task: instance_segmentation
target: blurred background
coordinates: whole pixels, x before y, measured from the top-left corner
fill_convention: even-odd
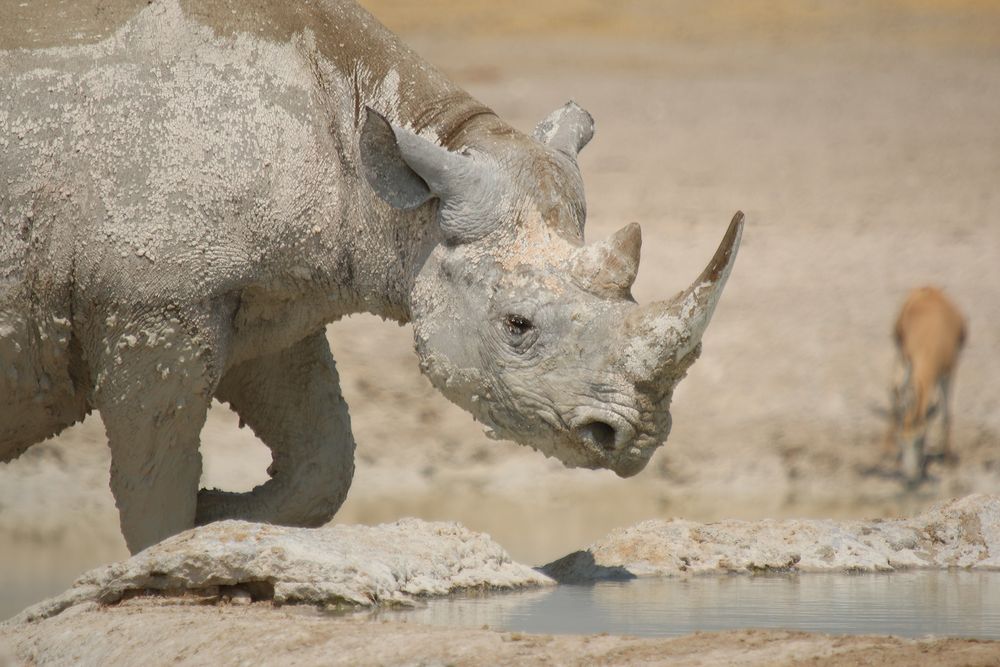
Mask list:
[[[748,221],[740,257],[695,366],[674,396],[674,433],[642,474],[624,481],[609,472],[570,470],[524,447],[487,440],[470,416],[445,401],[418,372],[409,330],[362,315],[329,326],[328,333],[341,373],[358,444],[355,482],[336,522],[383,522],[406,516],[454,520],[492,535],[523,563],[542,564],[585,546],[613,529],[647,518],[873,517],[911,514],[942,498],[997,489],[1000,476],[1000,167],[1000,2],[979,0],[699,0],[550,1],[364,0],[362,4],[424,56],[516,127],[527,132],[550,111],[572,98],[596,117],[596,136],[580,157],[589,203],[588,240],[600,239],[632,220],[643,224],[643,258],[634,292],[639,302],[668,297],[687,285],[708,261],[735,209],[745,210]],[[65,587],[84,570],[127,555],[108,485],[108,452],[98,415],[0,468],[0,619]],[[925,283],[942,286],[970,319],[970,339],[957,372],[953,442],[957,465],[931,464],[929,481],[907,491],[882,450],[893,356],[892,325],[906,292]],[[265,480],[269,454],[225,407],[215,406],[203,435],[204,484],[243,491]]]

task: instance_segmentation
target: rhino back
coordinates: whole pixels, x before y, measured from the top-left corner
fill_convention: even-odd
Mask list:
[[[61,234],[69,237],[76,289],[95,294],[113,291],[115,282],[129,285],[128,292],[147,301],[168,293],[172,299],[230,290],[250,282],[267,282],[266,274],[318,258],[281,258],[282,248],[301,253],[310,231],[318,225],[349,243],[360,207],[370,195],[357,178],[357,133],[365,105],[376,107],[393,119],[428,131],[481,107],[399,43],[394,36],[354,3],[188,2],[161,0],[150,4],[129,2],[31,3],[13,8],[0,37],[8,51],[0,52],[0,98],[10,101],[0,112],[0,193],[5,241],[0,257],[8,287],[33,263],[43,265],[56,283],[68,263],[38,256],[41,217],[57,218]]]
[[[289,282],[308,281],[316,267],[330,267],[321,289],[357,276],[350,255],[378,246],[355,237],[375,233],[394,238],[399,229],[363,230],[364,210],[372,196],[357,175],[357,139],[366,104],[399,122],[433,135],[483,108],[414,55],[354,3],[329,1],[318,3],[133,1],[30,2],[4,0],[0,25],[0,368],[0,392],[8,404],[37,405],[41,412],[30,432],[0,433],[6,443],[25,443],[57,426],[41,418],[59,405],[69,405],[63,424],[80,417],[89,373],[79,367],[79,338],[100,330],[90,324],[118,311],[224,299],[254,293],[267,302],[269,289],[285,304]],[[331,317],[306,299],[296,312],[265,315],[288,331],[267,331],[267,341],[292,342]]]
[[[38,0],[28,3],[17,0],[0,0],[0,12],[5,18],[0,24],[0,51],[54,49],[110,42],[135,25],[153,26],[154,33],[145,35],[150,52],[157,51],[156,42],[166,43],[181,38],[180,31],[193,33],[197,27],[208,29],[212,37],[264,41],[276,44],[296,44],[318,74],[345,79],[354,94],[353,107],[355,126],[363,119],[364,103],[374,103],[385,117],[421,130],[461,124],[464,115],[488,111],[435,68],[422,60],[353,0],[293,0],[287,3],[270,0],[82,0],[70,3],[63,0]]]

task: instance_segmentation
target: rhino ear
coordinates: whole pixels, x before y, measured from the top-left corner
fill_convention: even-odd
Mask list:
[[[395,126],[369,107],[360,139],[361,159],[366,179],[377,194],[392,206],[403,209],[414,208],[435,197],[439,199],[438,221],[447,239],[456,244],[480,238],[495,227],[500,178],[496,168],[471,155],[452,152],[404,128]]]
[[[367,108],[367,117],[361,131],[360,140],[360,153],[363,172],[368,183],[380,197],[395,208],[406,209],[414,208],[426,202],[433,196],[426,182],[405,162],[400,151],[394,131],[386,119],[371,108]]]
[[[537,140],[548,145],[575,160],[578,153],[593,138],[594,128],[594,122],[592,116],[574,102],[570,101],[552,113],[536,126],[532,136]]]

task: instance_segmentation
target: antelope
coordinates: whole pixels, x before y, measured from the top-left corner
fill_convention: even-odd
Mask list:
[[[908,486],[913,487],[925,479],[928,460],[926,446],[930,422],[939,415],[941,435],[939,454],[945,460],[954,460],[950,441],[951,419],[950,394],[959,355],[966,341],[967,325],[964,317],[952,301],[937,287],[923,287],[912,290],[906,298],[895,324],[894,337],[897,351],[896,370],[891,394],[890,429],[886,439],[886,449],[895,451],[900,458],[901,471]]]

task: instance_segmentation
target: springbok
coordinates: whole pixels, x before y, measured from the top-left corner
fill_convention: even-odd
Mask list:
[[[967,328],[965,318],[951,300],[937,287],[921,287],[910,292],[902,307],[894,328],[894,337],[898,354],[891,396],[890,430],[886,438],[887,449],[893,449],[900,457],[901,470],[908,486],[915,486],[925,478],[928,458],[926,449],[929,426],[932,419],[940,414],[941,439],[939,453],[946,460],[953,460],[950,441],[951,420],[950,393],[958,358],[966,340]]]

